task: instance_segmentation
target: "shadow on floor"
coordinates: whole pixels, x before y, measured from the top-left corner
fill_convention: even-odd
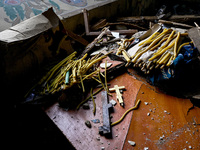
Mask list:
[[[4,121],[6,122],[6,136],[4,136],[5,143],[10,143],[5,145],[7,146],[5,147],[12,147],[23,149],[39,149],[37,148],[44,149],[59,149],[72,150],[76,149],[72,146],[61,132],[42,110],[42,109],[36,106],[23,105],[16,107],[11,113],[10,111],[8,115],[5,116],[8,121]]]

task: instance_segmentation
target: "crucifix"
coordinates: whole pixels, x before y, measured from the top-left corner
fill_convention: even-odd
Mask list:
[[[124,90],[125,88],[125,86],[122,86],[114,85],[114,88],[109,88],[110,93],[111,92],[115,91],[116,92],[116,96],[119,102],[122,107],[124,106],[124,104],[121,92],[120,91],[120,90]]]

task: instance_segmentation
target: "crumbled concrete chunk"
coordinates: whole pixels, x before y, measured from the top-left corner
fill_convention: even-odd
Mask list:
[[[84,103],[82,107],[84,108],[82,109],[90,109],[90,107],[88,103]]]
[[[171,112],[167,112],[165,109],[164,112],[165,113],[169,115],[170,113]]]
[[[128,142],[131,146],[135,146],[137,144],[133,141],[128,141]]]
[[[100,142],[100,137],[99,136],[96,138],[98,142],[99,140]]]
[[[166,136],[162,135],[160,138],[160,140],[164,140],[162,139]]]
[[[90,121],[86,120],[88,121],[85,121],[85,125],[89,128],[91,128],[92,127]]]
[[[107,66],[105,66],[105,63],[101,63],[100,66],[102,68],[106,68],[104,67],[109,68],[112,64],[113,63],[108,63],[107,61]]]
[[[112,100],[109,101],[109,103],[110,103],[114,106],[118,103],[116,101],[112,99]]]
[[[98,119],[97,119],[90,120],[94,123],[100,123],[100,120]]]

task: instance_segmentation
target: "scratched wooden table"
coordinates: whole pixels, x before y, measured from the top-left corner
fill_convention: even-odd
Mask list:
[[[96,95],[95,103],[96,101],[96,116],[93,115],[93,101],[88,101],[90,108],[89,110],[85,110],[81,107],[78,111],[76,110],[70,110],[66,111],[59,107],[58,103],[56,103],[47,109],[46,110],[47,114],[57,126],[76,149],[85,150],[93,149],[95,150],[103,148],[108,149],[122,149],[129,127],[130,122],[131,120],[132,112],[128,114],[121,124],[115,125],[117,126],[112,127],[112,138],[105,138],[104,136],[100,136],[98,132],[98,127],[103,125],[102,121],[103,119],[102,108],[101,93]],[[113,99],[118,103],[114,107],[114,111],[111,115],[112,117],[111,121],[114,122],[118,120],[126,110],[134,106],[136,96],[140,86],[141,86],[142,82],[138,81],[132,76],[126,73],[125,73],[110,81],[110,87],[114,87],[114,85],[123,86],[127,89],[123,92],[124,104],[125,104],[124,108],[120,106],[116,98],[116,93],[114,92],[112,93],[113,97],[109,96],[109,100]],[[85,124],[86,119],[91,122],[93,128],[88,128]],[[120,62],[108,60],[108,62],[112,62],[114,67],[115,66],[122,63]],[[90,121],[94,119],[99,119],[101,123],[94,123]]]
[[[114,111],[112,114],[111,122],[117,121],[124,113],[128,109],[134,106],[135,102],[140,98],[141,103],[138,109],[130,112],[121,123],[112,127],[112,138],[109,139],[99,135],[98,131],[98,127],[102,125],[102,112],[101,93],[97,94],[95,99],[96,105],[96,116],[93,115],[93,105],[92,101],[89,101],[90,109],[85,111],[82,107],[78,111],[74,110],[69,110],[67,111],[59,107],[60,106],[56,103],[45,110],[47,114],[56,125],[77,150],[97,150],[103,148],[107,150],[118,149],[130,150],[133,149],[176,149],[200,149],[200,108],[196,107],[188,112],[188,109],[193,106],[189,99],[182,99],[164,94],[149,84],[143,79],[138,76],[134,71],[128,73],[126,72],[110,81],[110,87],[117,85],[126,87],[126,91],[123,92],[124,104],[125,104],[124,108],[120,106],[118,102],[116,106],[114,106]],[[85,124],[85,120],[92,120],[94,119],[100,119],[101,123],[95,123],[91,122],[93,128],[88,128]],[[136,146],[131,146],[127,141],[132,141],[136,142]],[[108,98],[116,100],[116,93],[112,93],[113,96]]]

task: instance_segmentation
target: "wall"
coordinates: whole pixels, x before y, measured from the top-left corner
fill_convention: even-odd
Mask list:
[[[42,0],[44,1],[38,0],[1,0],[0,3],[0,14],[1,12],[0,19],[1,24],[0,28],[0,32],[23,21],[36,15],[40,14],[45,11],[50,7],[53,7],[54,10],[57,15],[62,19],[68,18],[75,15],[80,14],[83,8],[90,10],[94,9],[94,8],[103,6],[107,4],[113,3],[118,0],[115,0]],[[108,14],[112,12],[113,8],[111,10],[109,6],[110,11],[105,10],[105,9],[98,11],[98,14],[102,14],[100,13],[106,11]],[[122,2],[122,0],[119,0],[121,4],[126,2],[127,1]],[[114,9],[116,5],[111,4],[110,7],[111,5]]]

